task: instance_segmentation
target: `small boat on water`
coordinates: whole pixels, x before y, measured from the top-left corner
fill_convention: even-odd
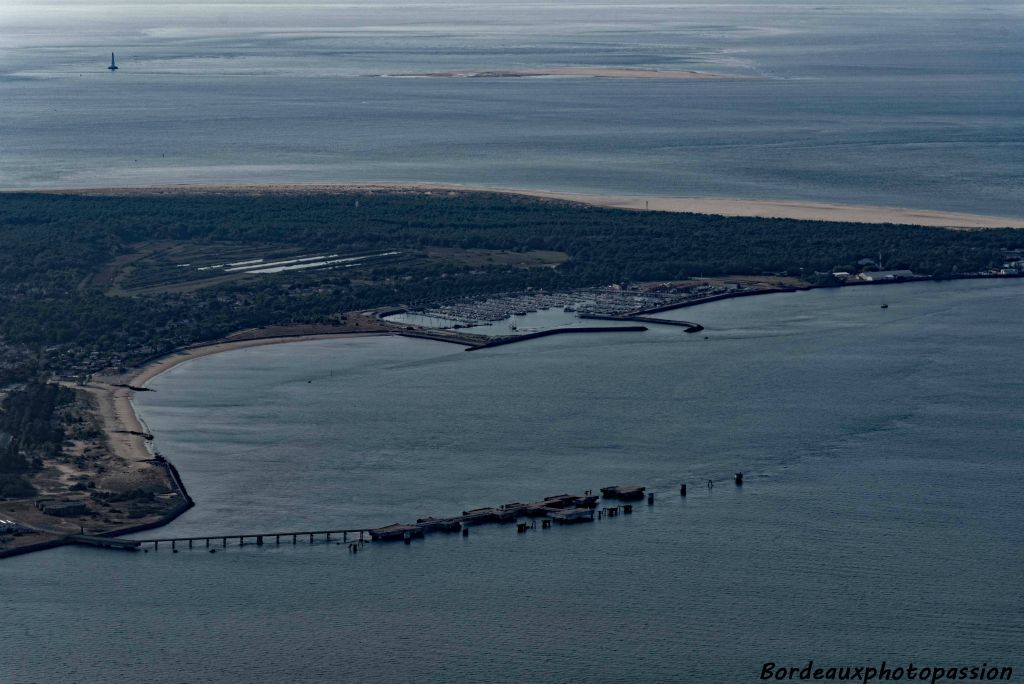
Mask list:
[[[889,308],[889,306],[887,303],[883,303],[880,308],[885,309]]]

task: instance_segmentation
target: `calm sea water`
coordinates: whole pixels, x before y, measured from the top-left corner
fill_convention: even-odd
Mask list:
[[[763,662],[1001,664],[1024,667],[1024,507],[1021,410],[1024,406],[1022,282],[922,283],[767,296],[709,304],[679,313],[707,326],[706,338],[663,327],[645,333],[552,338],[470,354],[453,345],[396,338],[362,338],[254,348],[190,361],[157,378],[137,402],[160,450],[176,462],[198,505],[162,532],[178,535],[385,523],[624,482],[650,485],[657,501],[627,517],[519,535],[509,526],[476,527],[469,538],[434,536],[410,545],[369,545],[357,557],[329,544],[134,554],[67,548],[0,562],[0,679],[13,682],[624,681],[755,682]],[[728,479],[738,469],[748,477],[742,490]],[[686,500],[677,495],[682,480],[691,485]]]
[[[597,192],[817,200],[1022,215],[1024,144],[1024,8],[1018,0],[908,2],[789,0],[731,0],[712,3],[642,2],[387,2],[236,2],[214,3],[54,0],[8,0],[0,5],[0,188],[29,188],[130,184],[372,180],[449,182]],[[629,81],[588,79],[404,79],[367,76],[481,68],[540,68],[563,65],[690,69],[750,77],[732,82]],[[118,52],[121,70],[113,75],[105,70],[111,50]]]

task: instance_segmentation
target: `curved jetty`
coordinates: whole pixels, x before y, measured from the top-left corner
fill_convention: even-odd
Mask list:
[[[704,330],[703,326],[699,324],[687,321],[648,316],[627,314],[628,315],[615,315],[591,313],[579,313],[578,317],[582,319],[614,320],[619,321],[629,321],[683,327],[687,333],[694,333]]]
[[[600,326],[598,327],[568,327],[551,329],[517,335],[494,338],[487,342],[470,348],[469,351],[500,346],[553,335],[566,334],[599,333],[645,332],[649,329],[644,326]]]

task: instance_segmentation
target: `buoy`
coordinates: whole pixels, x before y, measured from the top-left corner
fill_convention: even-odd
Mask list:
[[[218,551],[214,548],[210,548],[212,549],[209,549],[209,553],[213,554],[217,552]]]

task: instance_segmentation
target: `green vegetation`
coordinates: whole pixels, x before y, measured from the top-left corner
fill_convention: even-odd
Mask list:
[[[887,266],[935,275],[975,272],[1000,265],[1003,249],[1020,247],[1022,240],[1014,230],[958,231],[911,227],[723,217],[614,210],[497,194],[362,191],[336,194],[294,193],[144,194],[96,196],[27,193],[0,195],[0,342],[7,347],[0,368],[0,385],[44,370],[77,372],[168,351],[176,346],[219,337],[239,329],[273,324],[330,323],[349,310],[535,287],[557,288],[741,273],[783,273],[812,279],[816,271],[852,270],[858,259],[883,253]],[[279,258],[299,254],[366,254],[389,250],[400,255],[347,268],[217,277],[190,267],[195,260],[234,259],[256,255]],[[487,256],[493,254],[530,253],[549,257],[520,260]]]
[[[8,395],[0,406],[0,435],[5,435],[4,444],[0,451],[0,497],[15,498],[32,496],[36,491],[25,476],[41,467],[43,457],[59,454],[65,435],[59,409],[73,401],[74,395],[73,391],[58,385],[39,383],[31,383],[22,390]]]

